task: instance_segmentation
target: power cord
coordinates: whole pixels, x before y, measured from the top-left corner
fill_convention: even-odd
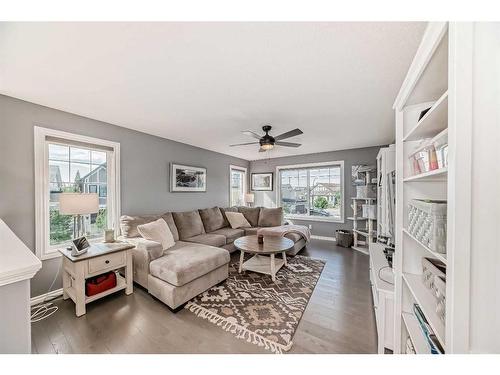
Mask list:
[[[378,278],[383,281],[389,284],[393,285],[395,284],[391,281],[385,280],[385,279],[381,277],[381,271],[386,268],[393,268],[389,266],[385,266],[381,268],[378,271]]]
[[[59,275],[62,264],[57,270],[56,276],[54,278],[42,302],[31,307],[31,323],[37,322],[49,317],[55,313],[59,308],[51,302],[49,302],[59,297],[53,297],[48,300],[48,295],[52,289]]]

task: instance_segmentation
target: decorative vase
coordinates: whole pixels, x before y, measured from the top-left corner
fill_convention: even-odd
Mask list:
[[[105,230],[105,242],[107,243],[111,243],[115,241],[114,236],[114,230],[112,229],[107,229],[109,230]]]

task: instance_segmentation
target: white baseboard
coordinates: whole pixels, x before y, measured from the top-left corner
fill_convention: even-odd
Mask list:
[[[39,303],[43,302],[46,299],[50,299],[61,296],[63,293],[63,289],[61,288],[38,296],[33,297],[30,299],[30,303],[32,306]]]
[[[336,242],[336,238],[334,237],[325,236],[311,235],[311,238],[314,239],[329,241],[331,241]]]

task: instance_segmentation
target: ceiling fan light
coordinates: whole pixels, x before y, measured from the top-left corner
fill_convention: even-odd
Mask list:
[[[265,144],[261,145],[261,148],[265,150],[269,150],[273,149],[274,145],[269,143],[267,144]]]

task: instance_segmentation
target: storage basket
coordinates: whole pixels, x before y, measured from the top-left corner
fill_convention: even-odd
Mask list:
[[[414,348],[413,342],[412,342],[410,337],[407,337],[406,344],[405,354],[416,354],[416,352]]]
[[[337,245],[344,247],[351,247],[353,244],[353,235],[351,231],[347,230],[336,230],[336,241]]]
[[[376,208],[378,207],[375,205],[363,204],[362,207],[362,214],[363,218],[374,219],[374,220],[377,219]]]
[[[437,301],[436,312],[442,322],[445,323],[446,313],[446,279],[441,276],[434,276],[434,294]]]
[[[366,185],[360,185],[356,186],[356,197],[359,198],[376,198],[377,194],[377,185],[375,184],[368,184]]]
[[[446,253],[446,236],[447,214],[447,205],[446,201],[436,201],[415,199],[410,201],[408,208],[408,224],[407,229],[409,233],[425,246],[434,251],[440,253]]]
[[[433,292],[434,290],[434,285],[435,277],[441,277],[446,278],[446,265],[442,262],[436,259],[423,257],[422,260],[422,281],[425,286]]]

